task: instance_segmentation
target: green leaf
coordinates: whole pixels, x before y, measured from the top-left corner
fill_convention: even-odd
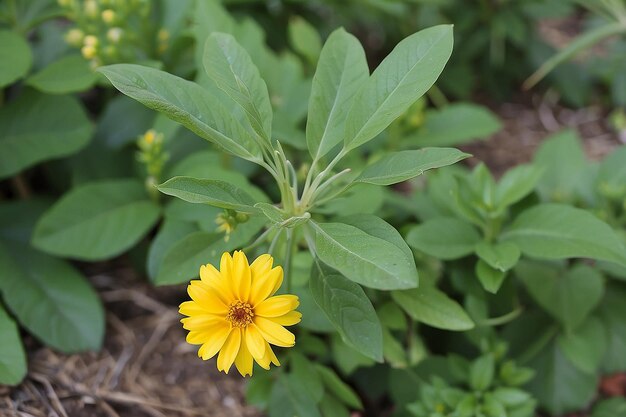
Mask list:
[[[149,199],[143,185],[137,180],[124,179],[90,183],[72,189],[59,200],[41,217],[34,232],[33,243],[35,247],[51,254],[85,260],[99,260],[111,258],[131,248],[153,227],[160,215],[160,207]]]
[[[453,146],[463,144],[476,139],[485,139],[501,130],[502,125],[497,116],[485,107],[467,103],[449,104],[444,109],[427,111],[424,123],[417,133],[406,138],[403,142],[425,146]]]
[[[473,329],[474,324],[470,318],[460,305],[444,293],[433,286],[422,285],[420,288],[406,291],[395,291],[391,294],[393,299],[414,319],[430,326],[442,329],[458,331]]]
[[[0,304],[0,384],[11,385],[16,385],[20,383],[26,375],[27,371],[26,357],[17,326]]]
[[[408,180],[422,174],[428,170],[450,165],[472,156],[453,148],[425,148],[418,150],[411,150],[388,153],[380,159],[367,167],[354,181],[380,185],[389,185]]]
[[[173,120],[180,123],[201,137],[215,144],[229,153],[251,161],[261,161],[261,150],[256,142],[249,122],[228,96],[216,89],[205,88],[197,84],[159,70],[132,64],[117,64],[97,69],[105,75],[118,90],[148,107],[165,114]]]
[[[327,223],[319,224],[311,222],[315,229],[316,253],[324,263],[337,270],[349,279],[353,281],[372,288],[387,290],[413,288],[417,286],[417,272],[412,254],[409,258],[406,249],[399,245],[399,235],[394,228],[381,220],[376,223],[377,231],[373,232],[344,223]]]
[[[389,124],[402,114],[416,101],[429,90],[441,73],[451,54],[453,45],[452,25],[440,25],[423,30],[412,35],[400,42],[378,67],[356,96],[347,118],[344,144],[348,150],[353,149],[372,139],[385,129]]]
[[[269,417],[322,417],[318,409],[317,403],[311,397],[299,380],[292,375],[281,376],[281,377],[274,382],[270,398],[268,410]]]
[[[449,260],[461,258],[474,252],[475,245],[481,240],[480,234],[472,224],[460,219],[449,217],[439,217],[427,221],[411,229],[407,235],[406,240],[410,246],[434,257],[445,260]]]
[[[481,284],[485,290],[491,293],[496,294],[501,286],[506,276],[506,273],[499,269],[494,268],[482,259],[479,259],[476,264],[475,268],[475,272]]]
[[[572,330],[582,323],[585,319],[601,300],[604,290],[603,278],[598,271],[586,265],[579,264],[568,270],[553,265],[523,261],[515,269],[515,273],[522,280],[531,296],[543,309],[560,322],[568,329]]]
[[[626,317],[626,303],[623,302],[626,298],[626,287],[623,285],[617,285],[613,284],[608,287],[604,298],[599,307],[601,317],[608,336],[608,341],[607,350],[602,362],[602,370],[606,373],[623,372],[626,368],[626,357],[624,353],[626,350],[626,320],[623,319]]]
[[[166,285],[182,283],[198,277],[200,266],[209,263],[219,266],[220,258],[224,252],[229,252],[248,243],[252,235],[256,233],[263,224],[258,221],[252,219],[242,225],[238,226],[227,241],[221,233],[198,232],[190,234],[175,243],[165,254],[154,282],[157,285]]]
[[[66,96],[54,96],[42,95],[28,90],[15,101],[8,104],[0,109],[0,178],[10,176],[41,161],[69,155],[84,147],[88,142],[92,132],[92,127],[79,101],[72,97]]]
[[[256,213],[260,210],[254,207],[256,201],[245,191],[225,181],[205,179],[200,179],[189,177],[175,177],[156,187],[163,193],[169,195],[174,196],[188,202],[193,203],[205,204],[226,209],[230,209],[246,213]]]
[[[571,332],[560,334],[557,339],[557,342],[564,355],[581,371],[591,374],[595,374],[598,370],[607,348],[607,336],[606,331],[601,321],[594,317],[590,317],[583,323]]]
[[[605,158],[600,165],[597,178],[598,188],[606,195],[610,197],[614,196],[618,198],[626,194],[626,147],[624,145],[614,151]]]
[[[98,140],[105,142],[108,147],[118,149],[136,141],[138,136],[145,133],[149,129],[153,127],[157,114],[137,101],[123,95],[118,95],[109,101],[102,112],[97,124],[95,135]]]
[[[296,352],[291,352],[289,359],[292,374],[294,379],[297,383],[302,385],[312,399],[317,403],[322,400],[324,393],[324,388],[321,376],[312,362],[303,355]]]
[[[68,55],[52,63],[27,79],[27,83],[37,89],[45,93],[54,94],[64,94],[83,91],[88,89],[94,85],[98,78],[97,74],[91,69],[88,62],[81,55]]]
[[[34,250],[27,246],[17,243],[11,245],[0,243],[0,288],[5,304],[14,314],[20,323],[34,335],[48,345],[65,353],[71,353],[86,350],[98,350],[101,346],[104,334],[104,310],[96,293],[82,275],[67,263]]]
[[[23,37],[9,30],[0,30],[0,89],[25,76],[30,68],[33,60],[32,52],[28,43]]]
[[[288,36],[289,42],[293,49],[307,59],[313,66],[317,61],[322,49],[322,43],[318,30],[301,17],[295,17],[290,19],[288,27]]]
[[[197,230],[197,227],[192,222],[182,221],[178,219],[167,217],[166,214],[166,219],[160,226],[157,234],[152,241],[148,253],[146,269],[150,278],[154,281],[158,275],[159,270],[164,258],[165,254],[179,241]]]
[[[359,41],[354,36],[339,28],[329,36],[322,50],[312,84],[311,95],[309,100],[306,130],[307,145],[312,158],[319,159],[342,141],[345,128],[345,123],[350,107],[355,95],[369,77],[369,70],[363,49]]]
[[[598,377],[580,371],[568,361],[559,348],[557,343],[552,342],[536,356],[530,364],[537,371],[537,375],[527,386],[528,390],[551,415],[558,415],[579,410],[586,407],[595,395]]]
[[[203,61],[204,68],[207,74],[215,83],[221,89],[243,109],[253,129],[269,146],[271,137],[272,117],[272,109],[266,84],[261,77],[257,68],[244,48],[239,45],[233,36],[223,33],[213,33],[208,38],[205,45]]]
[[[337,330],[346,344],[365,355],[377,361],[382,362],[382,330],[380,322],[370,301],[360,286],[338,274],[326,274],[314,265],[310,281],[310,289],[315,301],[326,314],[328,318]]]
[[[495,194],[495,202],[498,207],[503,208],[507,207],[519,201],[532,192],[543,174],[542,170],[532,165],[520,165],[508,171],[507,171],[497,184]]]
[[[588,170],[588,163],[578,134],[574,131],[567,130],[551,136],[544,141],[535,154],[533,163],[538,167],[543,170],[543,174],[537,186],[537,190],[544,200],[569,202],[577,196],[581,184]]]
[[[495,369],[495,364],[494,357],[490,354],[485,354],[476,360],[471,364],[469,378],[469,384],[472,389],[478,391],[485,391],[489,388],[493,381]]]
[[[525,211],[517,217],[511,226],[501,236],[501,241],[509,241],[516,244],[523,253],[532,257],[543,259],[554,259],[580,257],[611,261],[626,266],[626,248],[623,242],[607,224],[603,222],[587,211],[565,205],[555,204],[542,204]]]
[[[531,399],[530,394],[520,389],[508,387],[499,387],[493,390],[493,395],[497,400],[503,404],[508,407],[515,407],[521,405]]]
[[[351,415],[349,410],[338,400],[334,396],[330,394],[326,394],[320,403],[320,410],[323,417],[350,417]]]
[[[476,245],[475,249],[477,256],[493,268],[503,272],[507,271],[516,265],[521,255],[520,249],[516,245],[509,242],[495,243],[490,243],[482,241]]]
[[[622,397],[615,397],[608,399],[602,400],[595,405],[591,417],[614,417],[619,416],[626,415],[626,400]]]
[[[322,365],[316,364],[316,367],[328,392],[330,392],[342,402],[351,408],[360,410],[363,409],[363,405],[360,399],[350,386],[341,380],[337,374],[331,369]]]

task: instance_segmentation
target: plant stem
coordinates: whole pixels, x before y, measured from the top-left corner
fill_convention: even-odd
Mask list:
[[[291,293],[292,275],[292,260],[294,249],[296,242],[294,236],[294,229],[287,229],[287,245],[284,265],[284,269],[286,276],[287,284],[286,289],[287,293]]]

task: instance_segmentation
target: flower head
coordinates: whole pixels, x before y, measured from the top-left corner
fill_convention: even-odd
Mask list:
[[[252,375],[253,360],[265,369],[269,369],[271,364],[281,366],[270,345],[282,347],[292,347],[295,343],[295,336],[283,326],[297,325],[301,318],[301,314],[295,310],[300,303],[296,295],[274,295],[281,286],[284,272],[280,266],[273,267],[273,259],[269,254],[260,255],[251,265],[242,251],[236,251],[232,256],[228,253],[224,253],[221,259],[219,271],[211,264],[203,265],[200,269],[200,280],[192,280],[187,289],[192,301],[183,302],[180,306],[180,313],[189,317],[182,318],[183,327],[189,331],[186,339],[188,343],[201,345],[197,355],[206,361],[218,354],[217,363],[218,370],[228,373],[233,363],[243,376]]]

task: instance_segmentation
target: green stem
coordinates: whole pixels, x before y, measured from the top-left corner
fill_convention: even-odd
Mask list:
[[[286,275],[286,279],[287,283],[286,288],[287,293],[291,293],[292,275],[292,258],[295,247],[296,242],[294,236],[294,229],[287,229],[287,245],[285,258],[284,265],[284,271]]]
[[[439,109],[446,107],[450,103],[446,97],[440,89],[434,84],[428,91],[428,96],[435,106]]]
[[[279,238],[282,234],[283,230],[281,229],[279,229],[273,239],[268,250],[268,253],[273,256],[274,254],[275,247],[279,239]]]
[[[513,320],[519,316],[523,311],[523,309],[520,305],[510,312],[501,316],[486,319],[480,322],[480,326],[484,326],[491,327],[502,325],[507,323]]]
[[[272,230],[273,231],[276,227],[276,225],[273,225],[266,230],[251,244],[243,249],[244,253],[249,251],[255,248],[262,243]]]

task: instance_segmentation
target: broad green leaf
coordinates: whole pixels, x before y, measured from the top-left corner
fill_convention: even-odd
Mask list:
[[[17,326],[0,304],[0,384],[11,385],[16,385],[20,383],[27,373],[26,357]],[[0,260],[2,259],[2,255],[0,255]]]
[[[560,202],[569,202],[576,197],[583,179],[587,172],[588,163],[579,137],[575,131],[567,130],[551,136],[544,141],[535,154],[533,163],[543,170],[543,174],[537,186],[537,190],[544,200]]]
[[[322,365],[317,364],[316,367],[318,372],[321,376],[324,384],[329,392],[330,392],[341,401],[348,406],[354,409],[362,409],[363,405],[360,399],[350,386],[341,380],[341,378],[331,369]]]
[[[482,241],[476,245],[475,249],[477,256],[493,268],[503,272],[507,271],[516,265],[521,255],[520,250],[516,245],[508,242],[496,243],[490,243]]]
[[[339,195],[331,199],[326,203],[313,209],[314,212],[328,215],[343,216],[351,216],[365,213],[369,214],[373,214],[379,211],[384,203],[385,193],[385,188],[370,184],[361,183],[353,185]]]
[[[363,354],[377,361],[382,362],[382,329],[374,308],[361,287],[339,274],[326,274],[314,265],[310,281],[310,290],[316,302],[325,313],[330,321],[335,327],[346,344]]]
[[[469,382],[470,386],[473,390],[482,392],[487,390],[493,382],[495,370],[495,362],[492,354],[485,354],[477,359],[471,364],[469,378]]]
[[[481,284],[485,290],[491,293],[496,294],[501,286],[506,276],[506,272],[492,267],[488,263],[481,259],[479,259],[476,264],[475,268],[475,272]]]
[[[563,333],[559,335],[557,341],[560,348],[563,353],[579,370],[593,375],[596,373],[607,349],[607,336],[606,331],[601,321],[594,317],[590,317],[586,321],[569,333]]]
[[[354,36],[339,28],[329,36],[322,50],[312,84],[311,95],[309,100],[306,133],[307,146],[312,157],[318,159],[326,154],[343,140],[346,118],[355,95],[369,77],[369,70],[363,49],[359,41]]]
[[[422,174],[428,170],[450,165],[472,156],[453,148],[425,148],[418,150],[411,150],[389,153],[369,166],[357,177],[355,181],[379,185],[389,185],[405,181]]]
[[[324,263],[337,270],[349,279],[353,281],[372,288],[387,290],[413,288],[417,286],[417,272],[413,257],[408,258],[406,252],[394,242],[388,240],[386,235],[370,233],[357,227],[342,223],[328,223],[318,224],[310,222],[315,226],[316,253]],[[384,229],[393,228],[387,224]]]
[[[218,180],[200,179],[189,177],[175,177],[156,187],[163,193],[169,195],[174,196],[188,202],[193,203],[207,204],[213,206],[248,213],[256,213],[260,210],[254,207],[256,201],[245,191],[227,182]]]
[[[41,161],[69,155],[84,147],[88,142],[92,132],[92,127],[79,101],[73,97],[41,95],[28,90],[16,100],[0,108],[0,178],[10,176]]]
[[[423,30],[412,35],[400,42],[378,67],[356,96],[347,118],[344,144],[347,149],[353,149],[372,139],[380,133],[393,121],[402,114],[416,101],[431,88],[441,73],[451,54],[453,45],[452,25],[440,25]]]
[[[321,376],[317,371],[317,369],[309,359],[296,351],[290,352],[289,361],[291,373],[296,381],[303,386],[303,387],[317,404],[321,400],[324,394],[324,388]]]
[[[623,354],[626,350],[626,320],[623,319],[626,317],[626,303],[623,302],[626,298],[626,286],[613,284],[608,287],[604,298],[599,307],[600,313],[608,338],[607,350],[602,362],[602,368],[603,372],[608,373],[623,372],[626,367],[626,355]]]
[[[253,129],[269,145],[271,136],[272,116],[272,109],[266,84],[261,77],[257,68],[244,48],[238,44],[233,36],[223,33],[213,33],[208,38],[205,45],[203,61],[204,68],[210,78],[245,111],[247,117]]]
[[[543,174],[542,170],[532,165],[520,165],[506,172],[496,186],[495,195],[495,202],[498,207],[503,208],[511,205],[519,201],[532,192]]]
[[[430,326],[442,329],[459,331],[472,329],[474,324],[468,315],[458,303],[436,288],[432,286],[423,285],[420,288],[406,291],[396,291],[392,292],[392,298],[414,319]]]
[[[322,49],[322,42],[317,29],[301,17],[294,17],[289,21],[288,30],[288,36],[290,44],[295,51],[305,57],[313,66],[317,61]]]
[[[99,68],[100,72],[104,74],[118,90],[148,107],[165,114],[173,120],[180,123],[201,137],[214,143],[227,152],[248,160],[257,161],[261,160],[261,151],[255,140],[250,124],[243,114],[237,113],[229,97],[224,94],[218,94],[215,89],[205,88],[197,84],[159,70],[132,64],[117,64]]]
[[[14,314],[19,322],[34,335],[46,344],[63,352],[69,353],[87,350],[98,350],[101,346],[104,334],[104,311],[96,293],[82,275],[67,263],[39,252],[19,243],[7,244],[0,243],[0,288],[5,304]]]
[[[88,89],[94,85],[97,80],[98,76],[90,67],[88,62],[81,55],[68,55],[52,63],[27,79],[27,84],[45,93],[54,94],[64,94],[83,91]]]
[[[150,245],[147,258],[147,271],[150,278],[154,281],[158,275],[159,270],[165,255],[176,243],[185,237],[197,231],[197,227],[192,222],[184,221],[174,218],[170,218],[166,217],[165,221],[160,225],[159,230]]]
[[[132,247],[150,230],[159,218],[160,208],[149,199],[143,184],[136,180],[124,179],[90,183],[72,189],[53,205],[40,219],[34,232],[33,243],[35,247],[51,254],[85,260],[98,260],[107,259],[120,254]]]
[[[118,149],[136,141],[139,135],[143,134],[148,130],[153,127],[157,114],[140,103],[124,95],[118,95],[109,101],[102,112],[97,124],[95,135],[97,139],[105,142],[108,147]]]
[[[476,139],[485,139],[499,131],[503,127],[497,116],[485,107],[467,103],[450,104],[442,109],[427,111],[424,123],[415,134],[408,136],[403,142],[421,146],[453,146],[463,144]]]
[[[257,220],[250,219],[247,223],[238,226],[226,242],[222,233],[198,232],[189,234],[178,241],[165,253],[154,282],[157,285],[166,285],[183,283],[198,277],[200,266],[209,263],[218,265],[222,254],[243,246],[248,243],[251,237],[262,227],[262,223]]]
[[[626,145],[625,144],[607,156],[602,162],[598,172],[597,181],[600,192],[609,197],[618,199],[626,194]]]
[[[519,263],[515,270],[518,277],[522,280],[533,299],[547,312],[570,330],[574,329],[585,320],[585,319],[601,300],[604,290],[603,278],[599,272],[589,266],[580,264],[568,270],[553,265],[524,261]]]
[[[613,397],[613,398],[602,400],[597,403],[594,407],[591,417],[614,417],[619,416],[626,415],[626,399],[622,397]]]
[[[304,385],[292,374],[282,375],[275,381],[274,381],[269,403],[268,411],[269,417],[322,417],[316,403],[306,390]]]
[[[553,415],[563,415],[564,413],[576,411],[586,407],[596,394],[597,376],[588,374],[578,370],[562,353],[557,343],[553,341],[545,348],[530,362],[530,366],[537,371],[537,376],[527,385],[528,389],[539,401],[540,405]]]
[[[21,36],[9,30],[0,30],[0,89],[11,84],[20,78],[25,76],[32,64],[33,58],[28,42]]]
[[[406,240],[410,246],[432,256],[445,260],[458,259],[473,253],[475,245],[481,240],[481,236],[474,226],[463,220],[450,217],[441,217],[429,220],[411,229],[407,235]]]
[[[501,241],[508,241],[517,245],[523,253],[532,257],[546,259],[572,258],[577,257],[611,261],[626,266],[626,247],[623,242],[609,226],[587,211],[565,205],[555,204],[542,204],[525,211],[517,217],[513,223],[501,236]]]
[[[350,417],[351,415],[350,411],[339,400],[335,398],[332,394],[326,393],[324,397],[320,403],[320,410],[323,417]]]

